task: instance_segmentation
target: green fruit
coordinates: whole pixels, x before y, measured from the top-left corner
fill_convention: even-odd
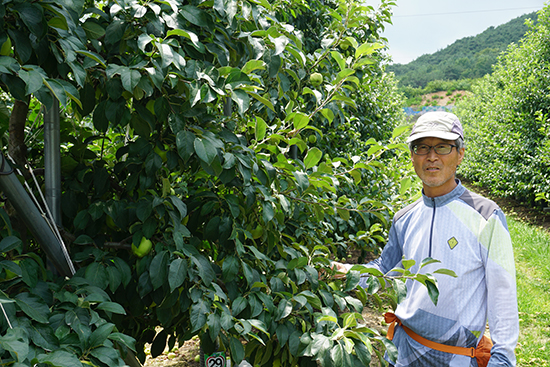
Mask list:
[[[323,82],[323,78],[322,74],[318,73],[312,73],[310,77],[310,82],[314,87],[318,86]]]
[[[340,45],[341,49],[343,50],[347,50],[349,48],[349,44],[346,40],[344,43],[343,41]]]
[[[114,230],[118,229],[117,228],[116,224],[114,222],[113,218],[111,216],[107,215],[106,219],[106,223],[108,227]]]
[[[263,227],[261,225],[257,225],[257,227],[251,231],[251,233],[253,237],[253,239],[257,239],[261,237],[263,235],[264,231]]]
[[[11,40],[8,36],[7,39],[2,45],[0,48],[0,55],[5,56],[7,56],[11,54],[12,45]]]
[[[313,135],[309,135],[308,140],[310,143],[314,143],[318,140],[317,139],[316,135],[312,134]]]
[[[147,255],[151,251],[152,247],[152,242],[144,237],[142,237],[139,247],[136,247],[133,243],[132,246],[132,250],[133,254],[140,258],[141,258]]]
[[[157,146],[155,146],[154,151],[156,153],[160,156],[163,162],[166,162],[167,160],[167,150],[165,150],[161,149]],[[166,145],[165,148],[166,149]]]
[[[200,362],[200,355],[196,355],[194,358],[195,363],[196,362]]]

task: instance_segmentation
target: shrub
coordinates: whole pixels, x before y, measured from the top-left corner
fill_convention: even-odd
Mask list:
[[[487,187],[494,193],[502,196],[511,197],[533,203],[537,194],[550,192],[550,169],[547,161],[550,154],[549,133],[550,100],[548,92],[550,85],[548,62],[550,58],[550,10],[546,6],[539,14],[539,21],[518,45],[511,45],[499,59],[492,74],[485,77],[473,86],[473,95],[462,100],[457,106],[457,111],[464,124],[468,141],[467,158],[459,169],[460,174]]]

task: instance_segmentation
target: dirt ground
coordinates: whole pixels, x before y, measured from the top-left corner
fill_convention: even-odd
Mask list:
[[[446,91],[441,91],[427,94],[422,96],[422,101],[420,105],[422,106],[427,105],[433,105],[433,101],[438,106],[443,106],[454,105],[459,99],[463,97],[470,92],[462,90],[458,91],[454,91],[450,93]]]

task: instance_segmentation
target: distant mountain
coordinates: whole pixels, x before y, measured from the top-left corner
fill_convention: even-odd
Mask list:
[[[432,54],[424,54],[408,64],[393,64],[387,66],[387,70],[395,73],[400,85],[424,88],[428,82],[435,80],[453,80],[479,78],[492,71],[491,66],[496,63],[498,55],[512,43],[517,43],[528,32],[528,27],[525,23],[526,19],[530,19],[535,23],[537,19],[537,13],[533,12],[513,19],[507,23],[494,27],[490,27],[476,36],[462,38],[447,47]]]

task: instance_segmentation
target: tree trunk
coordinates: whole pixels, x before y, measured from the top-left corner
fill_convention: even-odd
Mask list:
[[[30,178],[30,174],[24,169],[26,161],[27,148],[24,143],[25,131],[25,126],[29,109],[28,101],[15,100],[11,115],[9,121],[9,129],[8,152],[11,157],[21,170],[26,180]]]

